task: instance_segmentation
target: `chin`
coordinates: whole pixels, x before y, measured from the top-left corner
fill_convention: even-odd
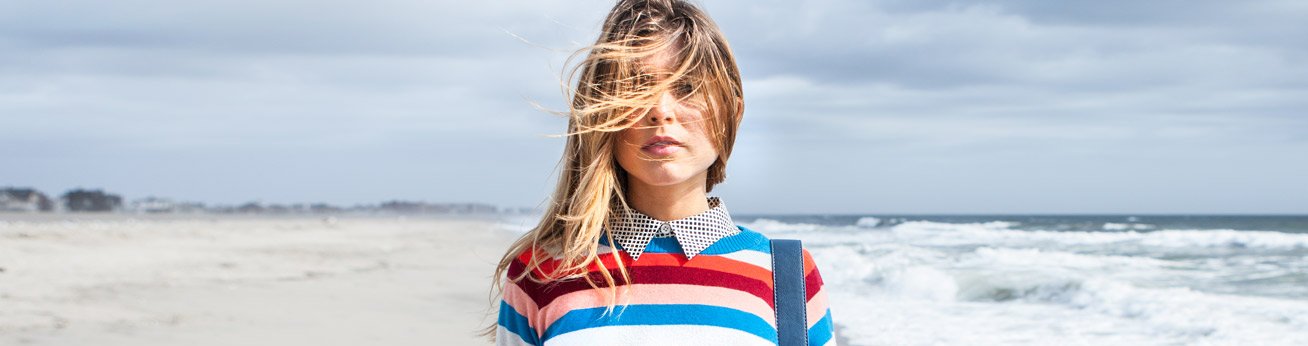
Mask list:
[[[665,186],[683,183],[697,176],[696,172],[673,172],[656,168],[652,170],[636,176],[636,178],[649,185],[656,186]]]
[[[651,186],[668,186],[681,184],[696,178],[703,179],[711,162],[705,164],[701,167],[695,163],[681,161],[665,162],[657,162],[642,161],[633,164],[624,165],[624,167],[634,167],[629,171],[629,179],[639,180],[643,184]]]
[[[649,177],[646,179],[641,179],[641,181],[649,185],[656,186],[666,186],[679,184],[689,180],[693,176],[657,176]]]

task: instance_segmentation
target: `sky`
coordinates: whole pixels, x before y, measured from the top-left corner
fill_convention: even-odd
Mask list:
[[[1308,1],[979,1],[889,0],[741,1],[697,0],[724,32],[736,56],[744,83],[746,110],[724,183],[713,190],[734,213],[1308,213],[1308,24]],[[101,188],[130,200],[154,196],[215,204],[324,202],[345,205],[401,200],[487,203],[507,207],[538,207],[546,203],[556,179],[566,119],[546,111],[564,109],[561,79],[568,54],[594,41],[612,0],[452,1],[59,1],[7,0],[0,7],[0,186],[34,187],[54,196],[73,188]]]

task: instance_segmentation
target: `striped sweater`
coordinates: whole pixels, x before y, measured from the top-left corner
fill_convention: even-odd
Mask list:
[[[769,238],[743,226],[737,226],[742,232],[722,238],[689,261],[673,238],[654,238],[636,262],[625,251],[609,248],[607,238],[601,236],[600,259],[622,285],[628,285],[626,294],[619,297],[619,303],[610,314],[605,314],[608,290],[594,290],[582,279],[541,284],[525,280],[505,284],[498,317],[497,344],[502,345],[775,345],[777,341]],[[832,318],[819,271],[806,248],[803,252],[807,300],[809,345],[836,345]],[[508,269],[508,278],[523,273],[534,252],[524,251]],[[615,254],[623,259],[631,276],[631,284],[623,283],[614,261]],[[554,268],[559,258],[551,258],[543,264],[537,274],[547,273]],[[592,266],[592,276],[603,287],[596,266]]]

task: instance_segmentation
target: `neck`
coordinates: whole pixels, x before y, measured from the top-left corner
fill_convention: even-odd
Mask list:
[[[708,210],[709,206],[707,201],[705,172],[678,184],[659,186],[649,185],[628,176],[628,188],[626,199],[632,208],[651,217],[663,221],[669,221],[688,217]]]

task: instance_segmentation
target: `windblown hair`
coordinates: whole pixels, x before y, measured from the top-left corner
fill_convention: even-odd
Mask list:
[[[616,269],[607,267],[598,257],[601,235],[609,231],[607,225],[611,210],[626,208],[627,174],[616,160],[620,131],[635,126],[666,92],[673,92],[683,104],[699,108],[705,115],[703,128],[718,154],[718,158],[707,170],[706,192],[725,180],[725,169],[743,113],[743,91],[739,72],[728,43],[714,22],[695,5],[684,0],[621,0],[610,10],[596,44],[576,50],[567,60],[571,62],[581,54],[588,52],[584,60],[567,72],[568,82],[562,85],[565,98],[571,100],[568,112],[554,112],[569,117],[567,139],[557,185],[546,211],[537,225],[512,244],[500,260],[493,276],[492,309],[506,286],[524,279],[539,283],[581,279],[597,290],[606,289],[607,313],[612,312],[620,295],[618,288],[631,280],[625,264],[615,255]],[[671,56],[670,71],[658,72],[643,69],[641,62],[659,54]],[[506,279],[508,267],[527,250],[534,254],[522,274]],[[538,271],[543,261],[552,259],[559,261],[550,272]],[[496,326],[493,322],[481,332],[493,340]],[[616,249],[610,233],[608,245]]]

